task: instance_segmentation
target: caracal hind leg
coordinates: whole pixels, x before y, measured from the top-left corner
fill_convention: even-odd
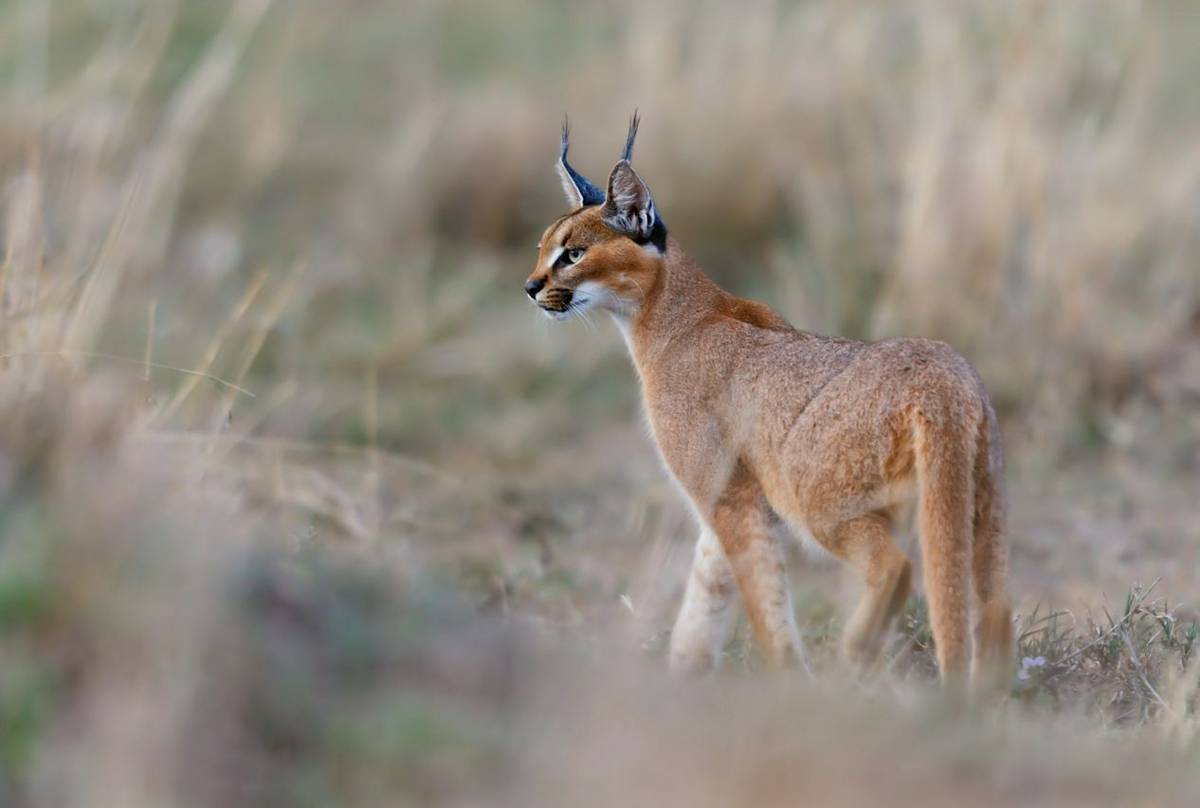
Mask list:
[[[1007,689],[1015,660],[1015,645],[1010,604],[1007,592],[1008,554],[1002,531],[1003,506],[992,475],[977,460],[976,501],[972,571],[979,609],[979,616],[975,634],[975,652],[973,660],[972,681],[976,690],[997,693]]]
[[[717,666],[722,649],[727,641],[732,627],[733,599],[736,590],[732,569],[714,532],[707,527],[703,527],[696,546],[682,605],[671,636],[670,655],[670,666],[673,671],[690,674],[707,672]]]
[[[782,547],[769,528],[769,508],[758,483],[740,466],[712,511],[712,524],[730,565],[744,604],[747,616],[761,651],[771,666],[778,668],[803,666],[803,650],[793,611],[787,580]]]
[[[934,640],[942,682],[953,689],[965,685],[971,661],[969,615],[975,501],[974,490],[975,446],[974,435],[956,427],[945,419],[933,420],[919,413],[914,420],[916,463],[919,485],[917,524],[922,554],[923,573],[931,630]]]
[[[897,614],[902,610],[910,592],[912,565],[896,544],[891,533],[891,520],[882,513],[868,513],[841,523],[834,528],[823,532],[818,538],[831,552],[854,567],[863,577],[865,590],[843,633],[842,652],[845,659],[864,670],[869,669],[878,657],[885,634]]]

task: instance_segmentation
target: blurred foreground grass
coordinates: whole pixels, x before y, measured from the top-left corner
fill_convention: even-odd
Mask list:
[[[646,804],[1090,803],[1192,804],[1199,795],[1196,729],[1200,418],[1199,152],[1200,14],[1185,5],[1077,2],[640,4],[619,2],[574,10],[535,2],[9,2],[0,10],[0,805]],[[914,598],[878,678],[856,685],[833,659],[842,596],[835,575],[795,558],[799,610],[818,673],[815,683],[763,675],[742,631],[728,649],[727,674],[700,683],[669,680],[661,658],[693,531],[638,425],[635,381],[615,334],[536,321],[519,291],[540,228],[562,208],[551,167],[561,113],[573,114],[579,167],[602,179],[634,105],[647,120],[638,158],[675,233],[725,285],[774,304],[802,327],[867,338],[913,332],[951,340],[977,364],[1000,404],[1011,464],[1014,589],[1022,602],[1020,672],[1004,712],[961,713],[935,694],[923,605]]]

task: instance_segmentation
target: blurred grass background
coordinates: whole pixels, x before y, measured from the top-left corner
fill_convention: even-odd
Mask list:
[[[0,803],[24,805],[356,804],[630,802],[863,802],[910,793],[914,802],[1112,800],[1184,805],[1196,791],[1193,652],[1200,526],[1195,497],[1200,452],[1200,94],[1200,12],[1184,4],[1120,2],[597,3],[578,8],[540,2],[7,0],[0,20]],[[520,290],[542,228],[564,208],[552,167],[562,113],[572,114],[575,164],[599,183],[608,174],[633,107],[645,117],[636,159],[676,237],[729,289],[770,303],[802,328],[863,338],[915,333],[951,341],[978,366],[997,402],[1007,441],[1014,574],[1027,664],[1006,717],[963,720],[928,694],[930,640],[915,600],[879,685],[845,688],[830,657],[845,597],[839,574],[793,558],[799,615],[826,682],[761,682],[743,631],[728,650],[734,675],[685,689],[663,678],[661,654],[694,533],[641,428],[635,377],[616,334],[536,318]],[[894,743],[916,734],[903,778],[864,782],[842,755],[898,767]],[[1106,765],[1115,748],[1137,760],[1120,771]]]

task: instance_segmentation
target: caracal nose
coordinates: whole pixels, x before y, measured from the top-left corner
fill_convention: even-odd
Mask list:
[[[531,299],[536,299],[537,295],[545,285],[545,281],[542,279],[530,279],[524,284],[524,288]]]

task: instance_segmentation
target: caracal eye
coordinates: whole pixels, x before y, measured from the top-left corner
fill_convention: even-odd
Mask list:
[[[572,248],[567,251],[567,258],[570,263],[574,264],[581,260],[585,251],[583,248]]]

